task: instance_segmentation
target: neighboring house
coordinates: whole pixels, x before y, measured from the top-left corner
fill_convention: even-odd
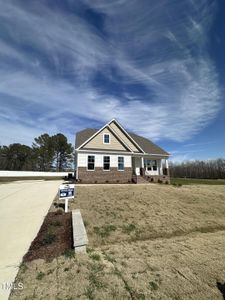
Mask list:
[[[134,182],[136,183],[149,181],[169,183],[169,177],[168,160],[169,154],[146,138],[137,135],[126,131],[115,119],[113,119],[99,130],[90,128],[82,130],[76,134],[75,152],[76,178],[79,182],[86,183],[121,183]]]

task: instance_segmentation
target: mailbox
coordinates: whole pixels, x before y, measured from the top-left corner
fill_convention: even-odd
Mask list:
[[[74,198],[75,192],[75,185],[73,184],[61,184],[59,187],[59,192],[58,190],[59,198],[60,199],[64,199],[68,198],[69,199]]]

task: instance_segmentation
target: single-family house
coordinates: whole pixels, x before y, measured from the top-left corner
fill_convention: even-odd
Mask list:
[[[117,120],[114,119],[109,122],[99,129],[88,128],[76,133],[75,150],[76,181],[83,183],[124,183],[133,182],[137,183],[149,181],[150,182],[159,182],[170,183],[168,162],[169,154],[164,150],[146,138],[126,131]]]

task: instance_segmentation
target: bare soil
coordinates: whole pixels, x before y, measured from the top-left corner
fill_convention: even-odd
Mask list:
[[[45,259],[46,261],[50,261],[57,257],[61,255],[67,250],[72,248],[73,241],[72,240],[72,218],[71,213],[64,213],[60,210],[59,212],[49,212],[44,221],[36,237],[32,243],[28,251],[25,255],[23,259],[24,263],[37,259]]]
[[[64,256],[59,256],[49,262],[39,259],[28,262],[21,266],[16,281],[24,284],[24,290],[16,290],[11,294],[10,299],[102,299],[149,299],[200,300],[223,299],[225,275],[225,186],[218,186],[200,185],[179,187],[155,184],[147,185],[89,186],[77,186],[77,197],[70,205],[70,209],[80,208],[86,227],[89,240],[88,253],[69,258]],[[50,210],[55,211],[54,205]]]

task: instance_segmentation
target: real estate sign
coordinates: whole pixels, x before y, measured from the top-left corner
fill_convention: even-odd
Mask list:
[[[64,199],[68,198],[69,199],[74,198],[75,190],[75,185],[73,184],[61,184],[59,187],[59,192],[58,190],[59,198],[60,199]]]

